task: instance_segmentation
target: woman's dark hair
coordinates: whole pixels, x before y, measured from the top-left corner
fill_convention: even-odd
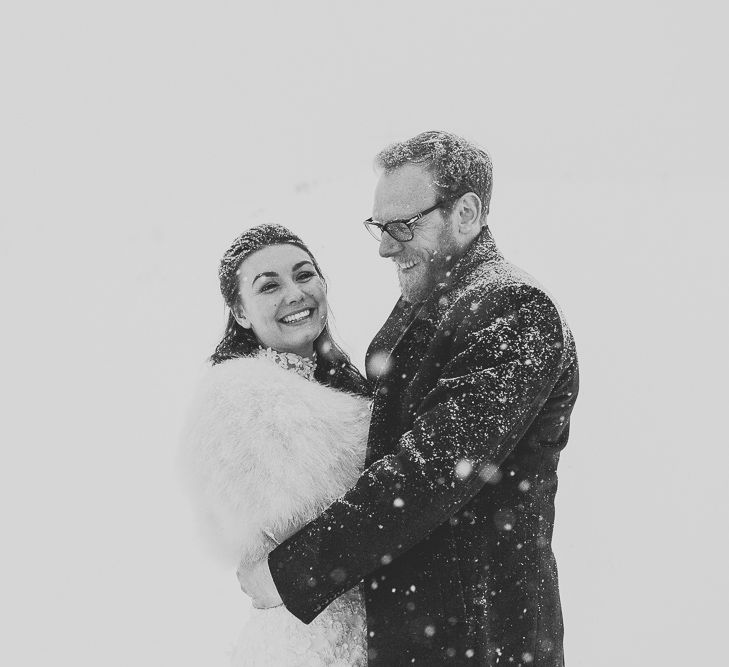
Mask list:
[[[232,358],[254,355],[261,346],[252,329],[247,329],[238,324],[232,312],[239,297],[239,269],[244,259],[261,248],[273,245],[291,244],[298,247],[308,254],[319,276],[325,280],[320,268],[310,250],[298,236],[283,226],[274,224],[265,224],[250,228],[237,237],[222,258],[218,272],[221,292],[229,310],[228,319],[224,335],[210,358],[211,365],[215,365]],[[333,339],[327,323],[318,337],[314,340],[314,347],[317,357],[316,379],[322,383],[361,393],[366,393],[366,382],[347,355]]]

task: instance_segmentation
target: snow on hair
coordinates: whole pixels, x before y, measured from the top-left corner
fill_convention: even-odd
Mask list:
[[[381,151],[375,158],[375,164],[386,172],[392,171],[408,163],[422,164],[430,170],[433,176],[434,182],[444,200],[452,201],[468,192],[474,192],[480,199],[483,206],[483,216],[489,212],[493,181],[493,165],[488,153],[471,142],[454,134],[443,131],[426,131],[406,140],[392,144]]]

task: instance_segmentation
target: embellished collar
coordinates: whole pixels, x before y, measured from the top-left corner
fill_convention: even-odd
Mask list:
[[[255,357],[267,359],[286,370],[290,370],[310,381],[315,381],[314,375],[316,368],[316,353],[313,359],[306,358],[291,352],[280,352],[270,348],[260,348]]]

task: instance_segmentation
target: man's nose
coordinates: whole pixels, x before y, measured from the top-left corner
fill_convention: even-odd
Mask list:
[[[396,240],[387,232],[383,231],[379,247],[379,255],[384,258],[393,256],[400,252],[403,248],[402,244]]]

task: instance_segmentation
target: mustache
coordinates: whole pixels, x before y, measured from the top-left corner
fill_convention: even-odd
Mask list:
[[[434,251],[426,250],[426,257],[416,254],[400,254],[389,259],[397,265],[404,264],[413,261],[421,262],[426,261],[429,263],[437,263],[441,265],[448,265],[456,262],[457,258],[451,254],[444,254],[435,249]]]

